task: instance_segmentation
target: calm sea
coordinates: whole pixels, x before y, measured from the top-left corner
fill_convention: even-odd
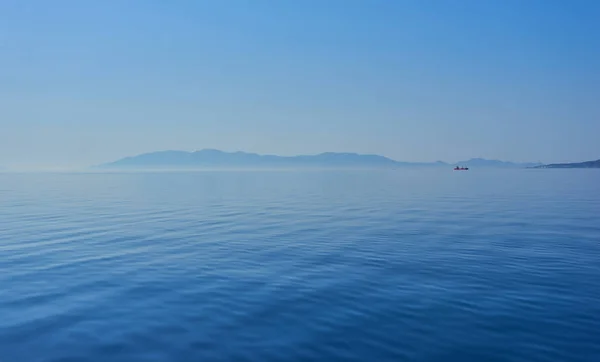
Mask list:
[[[400,171],[311,171],[146,173],[0,174],[0,362],[56,361],[376,361],[600,361],[600,170],[509,170],[499,171],[406,170]]]

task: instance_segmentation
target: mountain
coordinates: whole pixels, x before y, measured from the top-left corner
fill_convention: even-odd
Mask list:
[[[534,168],[600,168],[600,158],[599,160],[582,162],[578,163],[561,163],[544,165],[540,165]]]
[[[394,167],[404,164],[379,155],[365,155],[353,153],[335,153],[331,152],[314,155],[294,156],[290,157],[270,155],[261,155],[253,153],[239,152],[226,152],[210,149],[192,152],[178,151],[165,151],[149,153],[123,159],[99,166],[101,168],[124,168],[145,169],[168,168],[209,168],[213,167],[220,168],[226,167],[235,168],[258,168],[287,167],[340,167],[357,168],[364,167],[371,168]]]
[[[497,160],[491,160],[480,158],[472,158],[472,159],[464,161],[459,162],[452,165],[453,166],[462,166],[476,168],[486,168],[490,167],[499,168],[524,168],[533,167],[541,165],[541,163],[516,163]]]
[[[441,161],[420,163],[414,162],[402,162],[378,155],[350,153],[340,153],[328,152],[315,155],[287,156],[265,155],[242,152],[227,152],[211,149],[206,149],[194,152],[176,151],[164,151],[148,153],[124,158],[114,162],[101,165],[96,167],[104,169],[170,169],[179,168],[183,169],[196,168],[341,168],[394,168],[406,166],[419,167],[446,167],[455,166]],[[472,159],[455,164],[463,166],[474,167],[525,167],[538,164],[519,164],[494,160]]]

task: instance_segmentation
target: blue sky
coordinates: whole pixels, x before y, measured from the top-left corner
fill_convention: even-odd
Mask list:
[[[572,161],[600,159],[600,1],[510,0],[416,0],[412,1],[346,0],[224,0],[36,1],[4,0],[0,4],[0,165],[79,167],[155,150],[212,148],[287,155],[339,151],[380,154],[404,161],[457,161],[475,156],[517,161]]]

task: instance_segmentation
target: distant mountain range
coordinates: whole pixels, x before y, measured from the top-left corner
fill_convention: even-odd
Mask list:
[[[560,163],[544,165],[535,166],[534,168],[600,168],[600,158],[599,160],[582,162],[578,163]]]
[[[164,151],[148,153],[121,159],[117,161],[97,166],[102,169],[175,169],[206,168],[392,168],[412,166],[425,167],[446,167],[458,165],[469,167],[522,168],[538,166],[540,163],[516,163],[476,158],[454,164],[446,163],[441,161],[428,163],[406,162],[397,161],[383,156],[365,154],[328,152],[315,155],[286,156],[264,155],[242,152],[226,152],[210,149],[206,149],[194,152],[176,151]]]

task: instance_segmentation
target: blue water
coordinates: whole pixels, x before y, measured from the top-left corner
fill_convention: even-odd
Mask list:
[[[0,362],[55,361],[594,361],[600,361],[600,170],[521,170],[456,172],[445,170],[409,170],[401,171],[315,171],[64,174],[0,174]]]

